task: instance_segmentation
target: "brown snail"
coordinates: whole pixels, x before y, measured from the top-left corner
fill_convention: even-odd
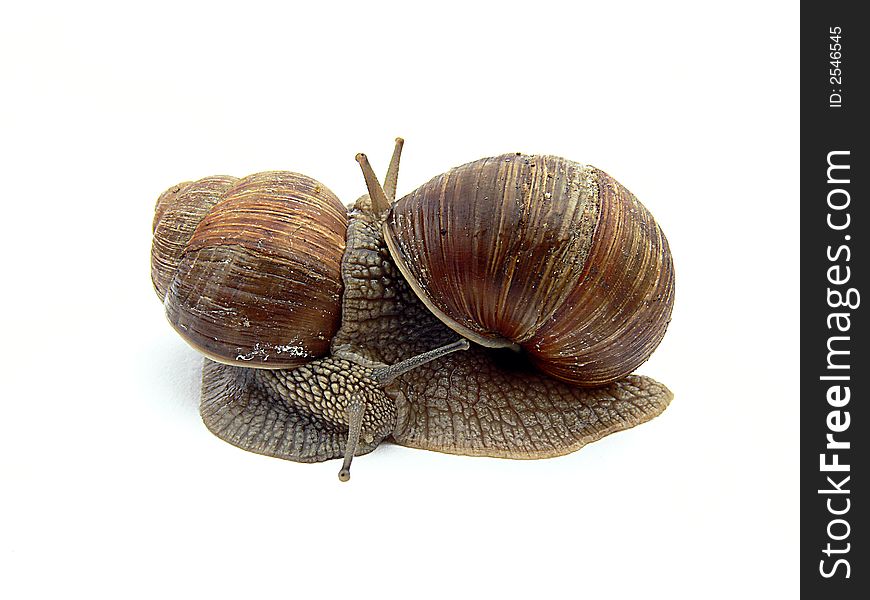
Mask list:
[[[172,187],[157,200],[151,277],[171,322],[187,341],[206,355],[200,412],[209,429],[223,439],[249,451],[308,463],[345,456],[339,478],[347,481],[352,456],[368,453],[387,437],[402,445],[460,454],[536,459],[565,454],[604,436],[649,420],[665,409],[673,395],[662,384],[630,372],[649,357],[664,335],[673,306],[674,272],[667,241],[648,211],[624,187],[598,169],[556,157],[509,154],[468,163],[439,176],[398,201],[394,201],[402,142],[399,138],[382,188],[364,155],[358,155],[369,193],[358,199],[349,214],[328,188],[303,175],[282,172],[262,173],[243,178],[213,177]]]

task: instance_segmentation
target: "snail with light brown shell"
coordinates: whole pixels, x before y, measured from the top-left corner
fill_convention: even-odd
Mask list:
[[[630,373],[650,356],[665,334],[674,299],[674,271],[667,240],[649,212],[630,192],[601,170],[557,157],[510,154],[479,160],[447,171],[395,202],[401,142],[399,138],[382,188],[364,155],[357,155],[368,190],[348,211],[328,188],[305,175],[270,171],[241,178],[215,176],[174,186],[159,197],[153,226],[152,281],[172,326],[205,357],[200,413],[207,427],[220,438],[249,451],[306,463],[345,457],[338,478],[347,481],[352,457],[368,453],[386,439],[405,446],[459,454],[524,459],[560,456],[611,433],[645,422],[663,412],[673,395],[663,384]]]

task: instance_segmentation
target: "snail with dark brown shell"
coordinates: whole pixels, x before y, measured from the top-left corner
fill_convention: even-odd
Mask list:
[[[555,157],[509,154],[468,163],[435,178],[400,200],[394,201],[402,139],[398,141],[382,188],[364,155],[357,155],[369,193],[358,199],[349,214],[330,190],[307,176],[284,172],[261,173],[244,178],[211,177],[169,188],[157,201],[151,276],[172,325],[193,346],[206,355],[200,412],[207,427],[222,439],[253,452],[309,463],[345,456],[339,477],[347,481],[352,457],[372,451],[384,438],[406,446],[460,454],[514,458],[545,458],[569,453],[610,433],[632,427],[662,413],[673,396],[667,388],[649,378],[629,374],[658,347],[670,319],[674,294],[674,269],[667,241],[651,215],[629,191],[599,169]]]

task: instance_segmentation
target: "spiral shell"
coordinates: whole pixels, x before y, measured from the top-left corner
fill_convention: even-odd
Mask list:
[[[328,353],[330,342],[340,323],[342,284],[340,269],[347,227],[347,210],[329,189],[306,175],[277,171],[254,174],[244,178],[209,178],[168,190],[157,203],[151,271],[156,291],[165,299],[164,306],[171,325],[195,348],[215,361],[243,366],[266,368],[292,368]]]
[[[169,188],[159,197],[155,207],[155,214],[153,224],[153,239],[151,257],[151,274],[154,289],[162,302],[165,298],[168,287],[178,268],[179,261],[194,231],[203,218],[231,187],[239,180],[235,177],[218,175],[204,178],[194,182],[185,182]]]
[[[648,358],[662,339],[671,315],[674,295],[674,269],[667,241],[648,210],[625,188],[600,169],[556,157],[509,154],[465,164],[433,179],[393,205],[384,223],[385,238],[394,260],[421,300],[446,324],[469,339],[486,346],[522,348],[541,370],[561,380],[584,386],[602,385],[627,375]]]

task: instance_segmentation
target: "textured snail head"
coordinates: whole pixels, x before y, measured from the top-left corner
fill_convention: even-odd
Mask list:
[[[347,226],[346,209],[329,189],[312,178],[295,173],[274,171],[255,174],[244,178],[212,177],[174,187],[160,196],[156,209],[152,255],[152,280],[171,324],[190,345],[217,362],[263,368],[291,368],[328,353],[330,341],[339,325],[342,285],[340,272]]]

